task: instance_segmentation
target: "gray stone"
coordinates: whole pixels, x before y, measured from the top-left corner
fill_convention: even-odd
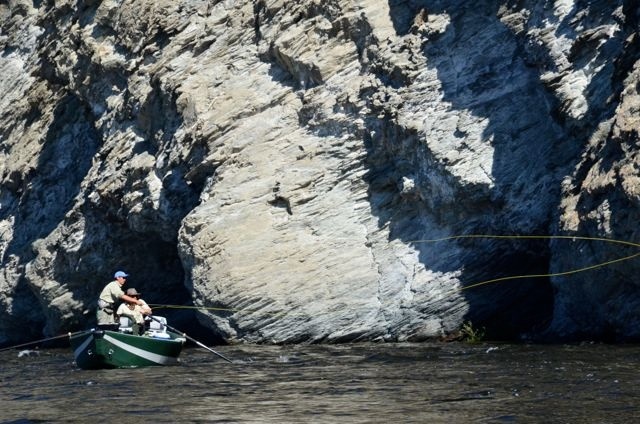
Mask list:
[[[97,294],[118,268],[131,272],[130,285],[143,292],[157,313],[228,342],[285,343],[367,340],[416,341],[456,334],[465,321],[487,329],[489,338],[638,339],[636,260],[615,261],[636,254],[638,208],[638,16],[622,2],[598,2],[584,8],[572,1],[533,2],[451,1],[411,2],[284,0],[41,2],[12,1],[0,6],[0,239],[0,344],[33,339],[91,326]],[[163,309],[163,305],[195,305],[197,314],[188,309]]]

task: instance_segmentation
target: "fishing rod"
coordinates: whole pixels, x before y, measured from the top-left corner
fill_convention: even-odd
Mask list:
[[[188,305],[166,304],[161,304],[149,303],[148,306],[153,309],[182,309],[205,310],[218,311],[233,312],[237,312],[248,311],[245,309],[238,309],[217,307],[195,306]]]
[[[469,235],[457,235],[433,239],[410,240],[406,243],[433,243],[461,239],[479,239],[483,238],[492,239],[511,239],[568,240],[594,241],[610,243],[638,248],[640,248],[640,244],[629,241],[599,237],[576,236],[570,235],[501,235],[479,234],[471,234]],[[489,284],[511,280],[530,278],[547,278],[570,275],[587,271],[625,261],[633,259],[640,256],[640,252],[631,255],[580,268],[550,273],[515,275],[502,277],[483,281],[462,287],[458,287],[444,293],[446,296],[455,293]],[[235,313],[242,312],[257,312],[256,310],[231,308],[197,306],[162,304],[152,304],[151,307],[162,309],[186,309],[231,312]],[[286,314],[279,311],[277,314]],[[267,312],[262,311],[262,313],[272,314]]]
[[[591,270],[636,258],[640,256],[640,252],[631,255],[580,268],[553,273],[537,274],[528,274],[507,276],[483,281],[462,287],[458,287],[445,292],[444,295],[449,295],[455,293],[489,284],[511,280],[530,278],[547,278],[570,275]],[[182,309],[205,310],[215,311],[238,312],[248,312],[253,313],[258,311],[256,310],[213,307],[181,305],[163,304],[149,304],[155,309]],[[287,315],[278,311],[277,315]],[[273,315],[272,313],[266,312],[262,312],[266,314]]]
[[[82,332],[77,332],[75,333],[69,333],[57,336],[47,338],[29,342],[8,347],[0,349],[0,352],[7,350],[14,349],[31,345],[43,342],[45,342],[62,338],[66,337],[70,337],[73,335],[81,333]]]
[[[151,319],[165,326],[169,329],[177,333],[182,334],[186,338],[191,341],[211,352],[230,363],[234,363],[230,359],[212,349],[181,331],[174,328],[163,322],[151,315],[146,315]]]

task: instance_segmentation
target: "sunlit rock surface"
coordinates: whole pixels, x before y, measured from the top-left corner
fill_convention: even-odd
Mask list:
[[[199,309],[155,308],[185,330],[197,329],[226,342],[334,342],[360,340],[416,341],[453,334],[467,321],[487,329],[489,337],[565,339],[640,339],[638,259],[619,260],[637,254],[640,159],[638,155],[639,66],[638,7],[633,1],[341,1],[208,1],[128,0],[31,2],[16,0],[0,4],[0,209],[0,344],[59,334],[93,324],[96,296],[118,268],[130,272],[129,287],[136,287],[150,304],[193,306]]]

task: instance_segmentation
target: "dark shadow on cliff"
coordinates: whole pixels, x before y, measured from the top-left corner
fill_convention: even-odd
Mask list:
[[[568,120],[567,125],[574,131],[595,135],[590,142],[588,153],[581,157],[574,174],[570,194],[578,198],[575,208],[582,218],[577,233],[587,235],[598,236],[638,243],[640,232],[636,230],[638,218],[637,205],[624,180],[630,177],[629,170],[620,169],[629,161],[630,150],[638,146],[638,129],[597,134],[595,124],[609,122],[617,126],[619,118],[624,125],[627,113],[615,114],[623,95],[631,95],[639,89],[625,84],[625,79],[634,73],[634,65],[640,57],[640,40],[637,35],[640,12],[637,2],[626,0],[615,3],[601,0],[576,2],[561,24],[561,35],[575,40],[570,52],[570,59],[577,68],[597,69],[583,93],[589,107],[581,120]],[[568,340],[601,340],[607,342],[640,342],[640,321],[636,316],[638,263],[636,259],[606,266],[572,278],[560,278],[555,283],[564,287],[564,315],[557,319],[570,322],[563,329]],[[638,248],[618,245],[595,245],[582,242],[572,246],[573,257],[581,267],[610,261],[636,253]],[[585,183],[592,184],[593,175],[615,175],[610,184],[604,185],[596,181],[594,185],[599,187],[586,190],[579,189]],[[570,27],[578,24],[584,29],[580,34],[576,34]],[[619,26],[614,37],[610,32],[613,23]],[[556,267],[563,265],[563,258],[559,258]],[[605,224],[601,221],[606,214]]]
[[[135,155],[147,153],[155,157],[160,149],[171,149],[170,143],[179,143],[175,138],[176,130],[183,121],[175,106],[175,94],[163,92],[157,79],[152,81],[152,90],[142,104],[129,97],[127,86],[128,70],[104,67],[79,50],[75,68],[67,74],[59,73],[53,57],[57,53],[43,47],[36,76],[54,93],[60,95],[39,152],[32,152],[38,159],[37,166],[22,175],[12,175],[3,191],[1,217],[14,219],[12,239],[3,253],[3,263],[10,259],[19,263],[11,266],[24,275],[26,265],[31,265],[31,272],[52,279],[62,287],[60,293],[70,292],[73,301],[83,305],[69,317],[65,305],[38,305],[41,300],[56,297],[51,293],[34,293],[26,277],[20,277],[15,293],[14,313],[27,315],[17,317],[18,322],[29,323],[23,337],[31,339],[41,336],[43,326],[47,335],[87,328],[95,323],[95,304],[100,291],[119,268],[132,274],[126,287],[134,287],[143,292],[146,301],[153,304],[189,305],[192,297],[184,283],[184,273],[177,249],[177,230],[182,219],[198,202],[205,179],[198,174],[189,180],[184,175],[195,164],[200,163],[207,152],[196,139],[193,144],[183,163],[166,163],[155,171],[162,179],[162,189],[156,204],[145,201],[150,193],[142,193],[141,211],[126,210],[124,197],[142,189],[146,172],[133,169],[125,171],[126,184],[120,192],[101,185],[114,169],[127,164],[101,164],[112,152],[103,149],[104,129],[112,135],[128,127],[141,139],[132,150]],[[93,24],[98,3],[86,4],[79,2],[76,9],[58,9],[59,15],[50,15],[42,20],[44,30],[39,42],[43,46],[67,36],[64,26],[55,23],[75,21],[82,26]],[[216,339],[197,323],[194,310],[158,309],[153,312],[168,317],[172,325],[209,341]],[[119,129],[97,121],[108,108],[107,98],[122,93],[126,104],[117,120]],[[55,244],[35,248],[33,244],[60,230]],[[25,116],[28,125],[42,118],[38,103]],[[136,59],[124,46],[116,45],[119,54]],[[42,258],[51,262],[44,265],[33,262],[41,247]],[[87,174],[97,166],[100,177],[87,180]],[[96,37],[109,29],[98,25],[93,29]],[[163,213],[169,214],[163,221],[158,217]],[[129,143],[133,140],[123,138],[118,142]],[[70,85],[75,85],[75,91],[66,91]],[[71,75],[77,84],[70,84]]]
[[[398,35],[408,34],[417,15],[448,14],[452,19],[444,32],[425,39],[422,50],[427,66],[436,69],[443,94],[442,102],[450,104],[451,116],[465,114],[485,129],[477,141],[471,140],[493,149],[492,162],[479,154],[475,167],[489,166],[486,182],[467,182],[450,172],[443,161],[423,146],[423,134],[397,126],[392,119],[372,125],[384,127],[381,140],[370,139],[371,191],[388,192],[390,203],[375,205],[374,212],[390,229],[390,237],[410,243],[414,240],[437,238],[446,235],[485,234],[491,235],[528,234],[547,235],[550,231],[553,213],[558,200],[562,172],[556,168],[568,160],[578,147],[551,119],[553,101],[539,81],[539,74],[519,57],[522,53],[516,36],[497,18],[498,8],[496,2],[457,3],[433,1],[390,1],[390,14]],[[486,327],[489,338],[512,339],[523,334],[542,330],[550,320],[553,307],[553,294],[549,279],[542,277],[502,281],[475,287],[468,287],[482,282],[516,275],[545,274],[549,272],[548,242],[531,240],[498,240],[488,238],[444,241],[437,244],[414,243],[426,268],[439,272],[463,271],[458,278],[464,288],[460,292],[470,307],[466,317],[477,327]],[[397,182],[404,176],[411,177],[422,190],[422,194],[409,198],[397,194]],[[397,143],[412,146],[409,150],[396,148],[395,155],[380,160],[380,143]],[[450,135],[463,150],[468,143],[464,126],[460,126]],[[438,253],[455,248],[460,249],[455,258],[439,258]],[[386,169],[376,169],[376,163],[385,163]],[[377,178],[384,174],[386,181]]]
[[[367,139],[370,169],[368,176],[375,214],[381,218],[381,225],[389,225],[390,237],[408,241],[452,235],[475,234],[530,234],[547,235],[553,232],[556,206],[559,202],[562,178],[574,168],[583,145],[598,124],[613,114],[615,104],[602,104],[603,90],[610,72],[602,71],[594,76],[585,91],[590,107],[583,118],[571,120],[539,81],[545,66],[552,62],[539,50],[533,60],[524,49],[530,48],[498,19],[499,8],[495,1],[479,2],[389,1],[391,19],[399,36],[416,30],[416,19],[426,19],[429,15],[448,14],[452,20],[444,33],[424,37],[422,50],[427,66],[436,69],[444,96],[442,102],[449,103],[451,112],[464,113],[486,122],[481,140],[492,148],[491,183],[461,183],[461,179],[450,173],[439,158],[422,146],[424,134],[398,126],[389,114],[381,120],[367,122],[378,135]],[[459,278],[465,288],[461,292],[470,306],[466,317],[476,325],[488,327],[490,337],[511,338],[527,333],[540,334],[549,322],[553,311],[553,291],[548,278],[522,278],[473,287],[477,283],[514,275],[543,274],[550,273],[550,250],[548,241],[522,240],[496,240],[490,238],[439,242],[440,246],[415,243],[426,269],[443,272],[463,271]],[[421,195],[399,194],[398,183],[405,176],[410,177],[423,189]],[[577,42],[572,53],[574,60],[590,60],[592,40],[585,40],[582,50]],[[438,254],[453,246],[441,246],[451,242],[460,249],[456,258],[439,258]],[[468,135],[458,128],[452,135],[463,146]],[[401,83],[391,75],[382,76],[391,88]],[[621,47],[611,40],[604,48],[616,51]],[[441,193],[453,190],[452,203]],[[618,68],[627,67],[632,60],[617,64]],[[626,71],[618,69],[614,72],[623,76]]]
[[[12,215],[14,219],[13,236],[3,255],[3,263],[10,257],[19,258],[19,269],[35,258],[32,244],[50,234],[63,219],[80,189],[80,184],[91,164],[92,158],[98,147],[93,127],[85,119],[85,109],[80,100],[69,93],[59,101],[53,113],[53,119],[43,140],[36,167],[26,174],[21,176],[22,180],[13,188],[16,198],[15,203],[18,207],[8,210],[3,216]],[[39,335],[46,318],[33,309],[29,319],[40,317],[40,325],[33,323],[28,328],[35,334]],[[17,290],[26,282],[22,276]],[[42,305],[46,311],[48,305]]]

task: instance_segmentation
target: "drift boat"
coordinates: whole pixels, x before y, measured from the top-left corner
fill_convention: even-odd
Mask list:
[[[149,329],[142,335],[133,334],[131,322],[127,317],[121,317],[120,324],[116,324],[94,328],[69,335],[77,367],[84,369],[102,369],[140,367],[177,364],[179,355],[186,340],[181,334],[168,330],[165,317],[154,316],[153,320],[149,322]]]

